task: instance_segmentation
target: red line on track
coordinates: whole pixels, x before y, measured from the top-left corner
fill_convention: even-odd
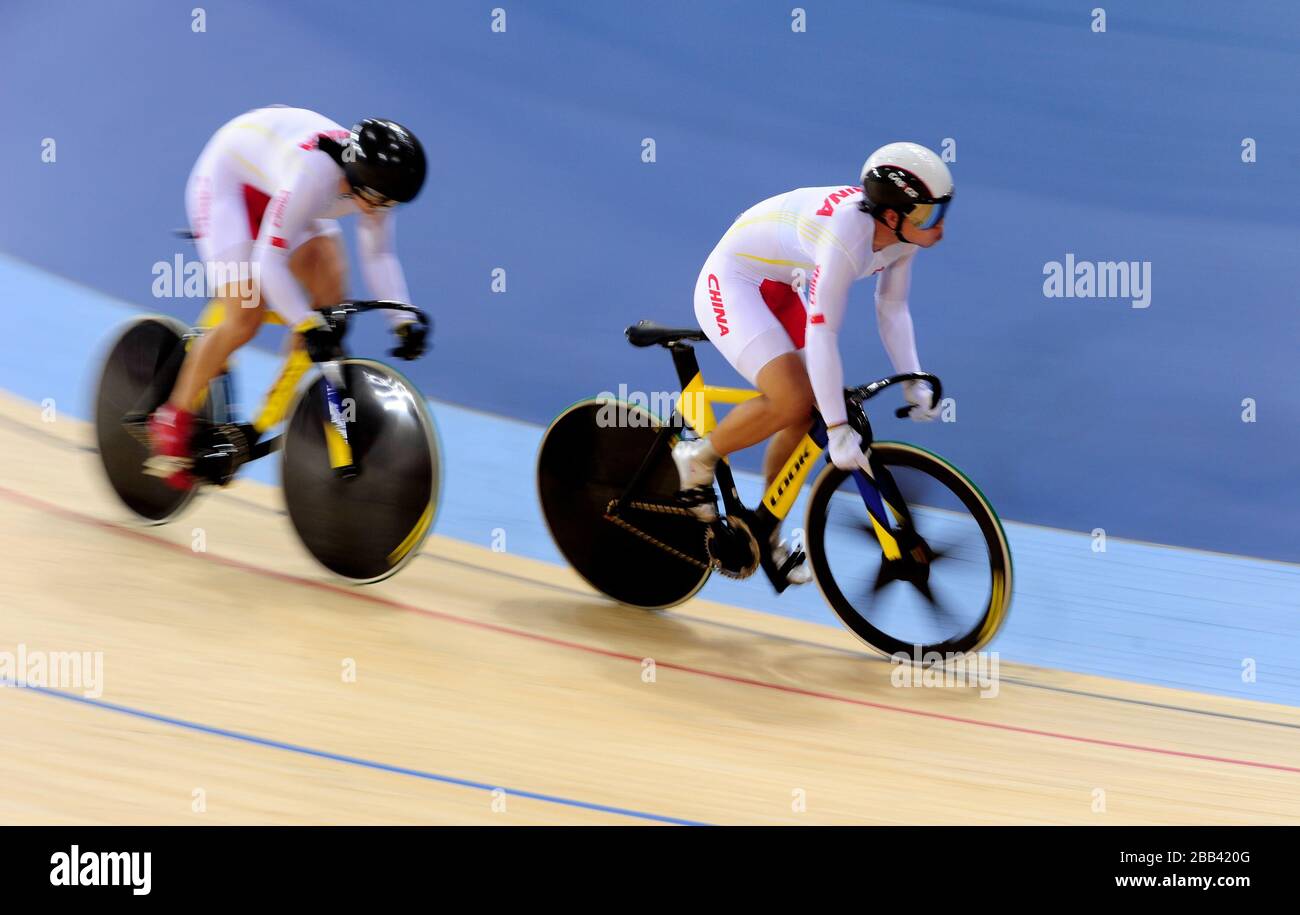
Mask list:
[[[345,596],[375,605],[417,614],[452,623],[639,664],[643,659],[639,656],[420,607],[349,587],[305,578],[230,558],[208,553],[197,553],[185,546],[151,536],[138,529],[127,527],[58,505],[0,485],[0,496],[38,510],[197,558],[202,558],[242,571],[283,582]],[[910,708],[776,683],[669,662],[656,660],[656,666],[721,681],[907,715],[1008,732],[1146,753],[1300,774],[1300,767],[1183,751],[1043,730]]]

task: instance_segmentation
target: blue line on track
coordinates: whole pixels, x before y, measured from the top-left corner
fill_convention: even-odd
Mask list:
[[[26,690],[56,698],[211,735],[317,758],[452,785],[489,791],[502,788],[510,796],[521,797],[548,803],[671,825],[694,826],[710,825],[705,823],[530,791],[505,788],[501,786],[353,757],[202,724],[100,700],[71,694],[44,687],[17,684],[11,680],[0,680],[0,686]]]

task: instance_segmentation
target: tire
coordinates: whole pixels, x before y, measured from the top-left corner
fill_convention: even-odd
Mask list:
[[[355,417],[349,425],[349,440],[359,473],[351,479],[342,479],[331,468],[323,426],[328,420],[323,377],[318,374],[297,395],[284,432],[281,467],[282,485],[289,518],[308,552],[330,572],[357,584],[373,583],[393,575],[418,554],[433,525],[440,500],[441,460],[434,423],[417,388],[395,369],[377,361],[350,358],[340,361],[349,395],[355,402]]]
[[[898,483],[918,531],[930,547],[959,538],[970,548],[932,559],[927,583],[939,593],[937,572],[960,572],[955,581],[950,574],[944,591],[953,589],[965,611],[964,620],[942,625],[936,621],[945,616],[905,582],[891,582],[884,587],[900,589],[894,592],[872,591],[876,578],[869,572],[884,565],[882,549],[871,530],[868,513],[848,473],[828,464],[813,484],[805,526],[807,550],[819,588],[843,623],[864,643],[889,657],[901,653],[913,658],[930,653],[960,653],[977,651],[989,643],[1005,621],[1012,595],[1012,564],[1008,543],[998,517],[979,489],[951,464],[928,451],[903,443],[879,442],[872,445],[872,456]],[[836,523],[836,530],[828,534],[828,517],[852,516],[855,502],[861,540],[854,540],[850,526]],[[887,604],[909,598],[917,602],[917,614]],[[925,489],[927,501],[915,502],[908,488]],[[903,477],[918,479],[920,487],[904,486]],[[852,491],[832,501],[843,486]]]
[[[173,317],[150,315],[134,319],[125,326],[105,357],[95,395],[95,431],[100,460],[110,486],[125,506],[147,524],[160,524],[176,518],[191,502],[199,490],[197,486],[185,491],[173,489],[159,478],[144,473],[143,464],[150,455],[150,447],[124,427],[123,419],[132,409],[150,413],[165,401],[175,383],[183,356],[177,355],[191,329]],[[211,404],[206,401],[200,416],[210,418]],[[147,402],[141,402],[152,386],[155,396]]]
[[[554,420],[544,435],[538,453],[537,484],[542,511],[554,543],[573,568],[596,590],[623,604],[649,610],[665,609],[686,601],[700,590],[711,572],[674,555],[604,518],[609,502],[623,495],[645,457],[658,447],[653,468],[642,484],[640,494],[651,500],[670,499],[678,490],[678,477],[667,446],[657,444],[662,422],[641,408],[614,400],[593,400],[576,403]],[[641,530],[706,564],[703,525],[694,518],[636,512],[628,516]]]

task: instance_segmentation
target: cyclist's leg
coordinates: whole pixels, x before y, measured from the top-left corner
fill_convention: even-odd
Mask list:
[[[684,441],[675,446],[673,456],[680,477],[681,499],[702,521],[716,518],[715,494],[712,485],[717,459],[759,442],[808,415],[811,405],[811,390],[793,341],[768,307],[756,281],[726,269],[727,255],[714,253],[706,262],[696,286],[695,311],[702,329],[726,359],[762,394],[735,407],[709,435],[698,441]]]
[[[224,305],[225,319],[195,343],[184,362],[169,404],[177,410],[193,410],[201,393],[236,351],[255,337],[265,318],[266,303],[261,301],[256,286],[241,278],[250,277],[251,240],[242,240],[227,245],[224,253],[212,254],[224,233],[219,229],[245,218],[242,199],[232,198],[225,205],[236,212],[213,213],[209,238],[217,241],[206,243],[203,236],[198,241],[210,281],[219,276],[232,278],[212,284],[212,298]],[[339,226],[332,220],[320,220],[291,253],[290,270],[312,299],[312,307],[318,310],[339,303],[346,295],[346,257],[341,244]],[[297,335],[291,335],[289,340],[298,342]]]
[[[720,457],[753,445],[781,431],[807,423],[814,402],[811,386],[796,343],[764,297],[763,289],[751,279],[725,269],[726,256],[715,254],[708,259],[697,283],[695,301],[697,319],[712,343],[736,370],[761,392],[761,396],[738,405],[727,414],[708,438],[713,450]]]
[[[735,441],[745,441],[776,423],[780,427],[771,434],[764,456],[763,467],[765,485],[770,486],[809,429],[814,397],[801,353],[786,352],[769,360],[755,375],[754,385],[764,394],[739,406],[723,421],[731,420],[741,408],[758,405],[736,423]],[[793,549],[782,540],[782,520],[777,520],[769,536],[773,560],[779,569],[785,564]],[[786,578],[793,585],[808,583],[813,574],[805,561],[787,571]],[[729,447],[729,440],[724,440],[724,447]]]
[[[764,441],[774,435],[787,443],[782,454],[776,458],[776,467],[769,472],[768,461],[763,462],[769,480],[780,467],[801,436],[807,432],[813,401],[813,395],[804,362],[797,352],[788,351],[771,357],[752,375],[752,383],[762,394],[737,406],[718,424],[710,438],[720,457]],[[781,443],[775,440],[769,450]],[[789,440],[797,432],[797,437]]]
[[[701,505],[698,488],[710,482],[717,459],[771,437],[764,461],[764,474],[769,485],[808,429],[814,398],[801,350],[791,335],[792,331],[802,338],[803,305],[795,292],[782,284],[766,283],[761,286],[748,279],[730,277],[715,268],[711,256],[696,287],[696,315],[709,338],[736,370],[758,389],[761,395],[736,406],[703,442],[679,444],[674,452],[686,499],[693,505]],[[781,540],[779,522],[771,533],[772,557],[780,568],[791,553]],[[803,584],[812,578],[806,563],[789,570],[786,577],[793,584]],[[703,518],[710,504],[692,509]]]
[[[339,304],[347,298],[347,259],[338,224],[333,220],[317,220],[312,229],[293,249],[289,261],[291,273],[308,294],[312,309],[322,310]],[[304,344],[300,334],[290,334],[286,339],[286,348],[298,348]]]
[[[784,467],[786,462],[809,431],[812,416],[808,415],[792,425],[781,430],[771,437],[764,455],[763,468],[765,484],[770,486]]]
[[[224,318],[221,323],[197,339],[186,356],[168,404],[177,410],[192,411],[197,407],[201,394],[227,363],[232,354],[255,336],[263,321],[263,306],[256,298],[256,291],[250,298],[238,283],[216,287],[213,291],[213,300],[224,306]]]
[[[312,229],[300,242],[295,240],[295,246],[290,256],[289,265],[291,272],[309,295],[312,308],[318,310],[331,307],[345,300],[347,293],[347,261],[338,224],[333,220],[316,220]]]
[[[220,324],[194,342],[187,354],[168,402],[177,411],[192,411],[197,406],[201,393],[227,362],[231,354],[255,335],[262,322],[263,312],[251,266],[252,241],[249,224],[248,205],[240,187],[232,182],[215,180],[205,169],[205,158],[201,158],[189,180],[186,191],[186,209],[200,258],[204,261],[206,288],[211,299],[223,307],[224,317]]]
[[[255,334],[262,321],[262,308],[250,267],[251,241],[249,236],[247,205],[237,188],[222,189],[205,170],[202,156],[186,188],[186,209],[204,266],[208,294],[224,308],[224,321],[195,341],[185,356],[175,384],[165,404],[155,411],[148,424],[153,454],[146,463],[146,472],[162,477],[174,488],[187,489],[193,485],[191,443],[200,395],[221,370],[233,352]]]

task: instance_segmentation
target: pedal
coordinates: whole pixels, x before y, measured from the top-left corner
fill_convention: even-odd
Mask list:
[[[229,484],[242,464],[246,463],[250,455],[250,436],[256,437],[256,432],[251,425],[233,423],[206,427],[197,433],[194,441],[195,457],[193,463],[195,475],[215,485],[224,486]]]
[[[803,550],[795,550],[789,555],[787,559],[778,569],[778,573],[782,579],[786,579],[791,571],[803,563],[807,557]]]
[[[192,470],[193,464],[193,459],[160,455],[152,455],[143,462],[143,474],[165,479],[180,471]]]

